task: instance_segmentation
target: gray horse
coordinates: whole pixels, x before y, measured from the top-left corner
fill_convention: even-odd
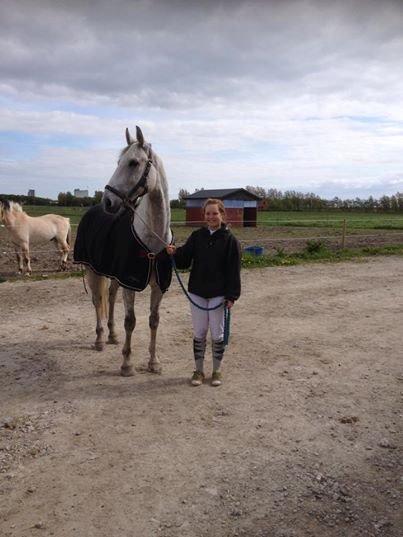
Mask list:
[[[149,323],[151,334],[149,349],[150,356],[147,368],[154,373],[160,371],[160,363],[156,354],[156,338],[159,321],[159,308],[164,289],[161,283],[157,263],[160,256],[166,255],[165,246],[171,243],[172,237],[170,227],[170,206],[167,182],[162,161],[145,141],[141,130],[137,126],[136,131],[137,140],[133,140],[127,128],[126,133],[127,146],[122,150],[117,167],[104,191],[102,203],[105,212],[116,217],[123,211],[126,215],[129,209],[132,228],[143,257],[135,263],[149,263],[143,288],[148,284],[151,286],[151,297]],[[102,351],[104,347],[104,331],[101,319],[108,317],[108,343],[116,344],[117,340],[115,331],[114,310],[115,302],[119,286],[122,285],[125,314],[124,324],[126,336],[122,351],[123,357],[121,372],[122,376],[130,376],[134,373],[131,361],[131,340],[136,321],[134,309],[135,290],[124,284],[119,277],[109,272],[110,262],[107,274],[101,275],[94,267],[86,263],[86,274],[96,312],[96,335],[95,348]],[[141,287],[135,289],[142,291]]]

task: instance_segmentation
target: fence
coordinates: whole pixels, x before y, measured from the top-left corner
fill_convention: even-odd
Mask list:
[[[392,222],[396,231],[387,234],[381,228],[378,233],[365,233],[369,228],[359,227],[363,219],[322,219],[318,218],[308,219],[280,219],[258,222],[257,227],[234,227],[234,232],[243,247],[259,245],[268,249],[283,246],[291,251],[301,249],[301,245],[311,240],[323,241],[330,244],[334,247],[343,249],[347,246],[352,246],[364,243],[369,246],[371,245],[403,243],[403,219],[383,219],[383,223]],[[7,239],[7,234],[3,224],[0,228],[0,274],[9,262],[11,268],[14,263],[14,249]],[[181,244],[192,231],[192,227],[186,225],[186,220],[171,220],[177,239],[177,244]],[[279,236],[278,228],[285,228],[289,230],[302,230],[308,227],[312,233],[312,228],[322,231],[329,228],[334,234],[303,234],[299,236]],[[32,256],[48,255],[56,251],[52,244],[47,247],[40,246],[29,249]],[[193,221],[192,225],[202,225],[204,221]],[[73,231],[79,224],[72,224]]]

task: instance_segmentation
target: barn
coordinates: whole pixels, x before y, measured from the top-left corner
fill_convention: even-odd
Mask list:
[[[202,207],[206,200],[210,198],[215,198],[223,201],[227,216],[227,222],[234,226],[245,227],[256,227],[257,219],[257,208],[260,198],[256,195],[243,188],[236,188],[234,189],[222,189],[200,190],[192,194],[185,198],[186,204],[186,225],[191,226],[199,226],[203,219]]]

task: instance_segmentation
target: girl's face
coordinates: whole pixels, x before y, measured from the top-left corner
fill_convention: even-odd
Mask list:
[[[205,221],[210,229],[217,229],[220,227],[223,220],[218,205],[214,204],[210,204],[205,207],[204,216]]]

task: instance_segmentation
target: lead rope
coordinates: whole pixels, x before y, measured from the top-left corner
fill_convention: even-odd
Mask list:
[[[208,308],[203,307],[194,302],[188,293],[179,275],[173,255],[170,255],[172,267],[175,273],[179,284],[188,300],[196,307],[204,311],[212,311],[217,309],[222,306],[224,307],[224,345],[227,346],[229,342],[230,330],[230,322],[231,316],[230,309],[226,306],[225,302],[223,302],[214,307]],[[159,239],[162,244],[166,247],[169,246],[159,235],[152,230],[148,224],[144,220],[139,213],[136,213],[137,216],[154,236]]]

